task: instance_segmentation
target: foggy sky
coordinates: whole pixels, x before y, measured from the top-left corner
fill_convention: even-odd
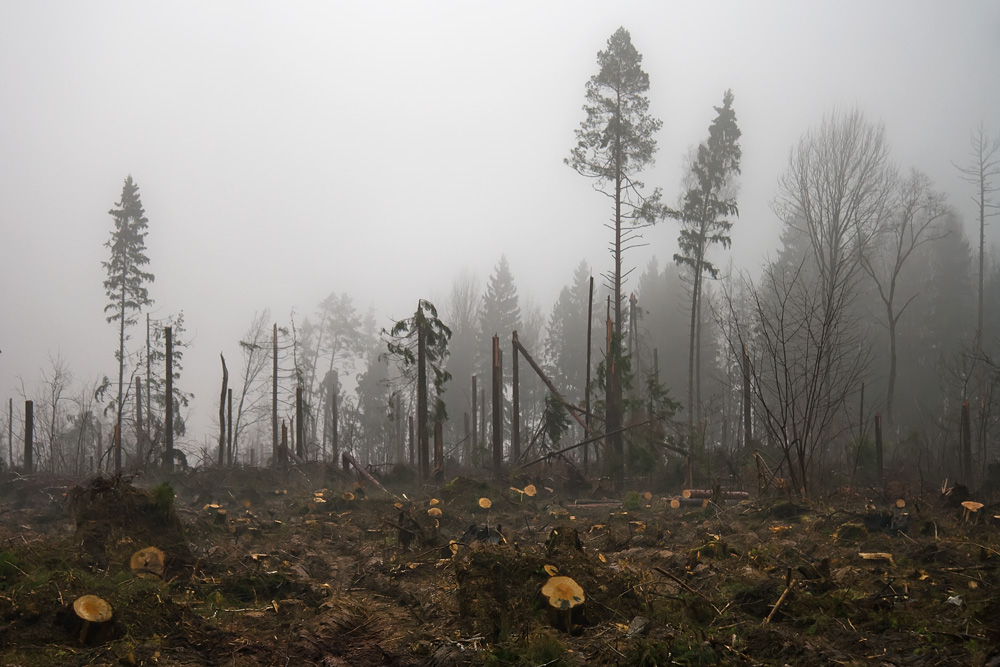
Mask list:
[[[238,341],[255,311],[269,308],[278,321],[309,316],[330,291],[350,293],[360,311],[377,308],[380,325],[413,312],[419,297],[442,303],[461,268],[475,271],[483,287],[502,253],[507,255],[520,293],[538,303],[546,313],[582,258],[599,274],[609,269],[608,201],[564,163],[583,115],[584,84],[596,71],[596,55],[619,25],[629,30],[651,80],[651,114],[663,120],[656,167],[643,175],[648,187],[661,186],[667,203],[678,199],[684,154],[703,138],[726,89],[732,87],[743,146],[740,216],[734,227],[732,258],[740,267],[757,267],[777,245],[779,225],[769,205],[793,144],[834,107],[859,106],[870,119],[884,121],[896,163],[925,170],[973,229],[972,193],[950,163],[967,161],[969,133],[981,120],[1000,131],[1000,3],[982,2],[315,2],[0,2],[0,399],[16,398],[21,377],[30,392],[49,356],[62,355],[78,383],[115,375],[116,327],[105,322],[104,270],[113,207],[128,173],[136,179],[149,222],[148,247],[155,318],[183,310],[193,344],[186,353],[181,387],[196,394],[186,441],[199,445],[211,436],[220,379],[219,352],[238,367]],[[648,246],[624,257],[639,273],[654,254],[665,264],[676,250],[677,225],[670,220],[644,233]],[[715,252],[714,261],[725,264],[731,254]]]

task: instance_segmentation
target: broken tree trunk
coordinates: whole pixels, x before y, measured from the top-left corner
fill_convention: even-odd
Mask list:
[[[272,353],[273,366],[272,371],[272,461],[276,468],[279,464],[279,431],[277,402],[278,388],[278,355],[277,326],[275,322],[273,326],[272,343],[273,348]]]
[[[879,489],[885,490],[884,479],[883,454],[882,423],[881,416],[877,413],[875,416],[875,443],[876,465],[876,479]]]
[[[24,421],[25,427],[24,436],[24,456],[23,461],[25,473],[29,474],[33,472],[33,401],[29,400],[25,402]]]
[[[165,442],[165,467],[168,472],[173,471],[174,451],[174,436],[173,421],[174,417],[173,384],[173,366],[172,362],[173,350],[172,327],[165,327],[165,362],[166,366],[165,385],[165,416],[164,420]],[[116,455],[120,457],[121,443],[121,435],[120,431],[117,435]],[[115,469],[120,469],[117,465]]]
[[[219,412],[219,424],[220,430],[219,434],[218,465],[221,468],[224,464],[225,438],[226,426],[225,403],[228,387],[228,370],[223,354],[219,353],[222,365],[223,373],[222,385],[220,397]]]
[[[962,448],[961,453],[962,468],[965,484],[971,488],[972,474],[971,424],[970,419],[970,410],[969,403],[966,399],[962,404],[961,421],[961,444]]]
[[[427,481],[429,477],[429,449],[427,419],[428,402],[427,389],[426,358],[426,327],[419,324],[418,329],[417,360],[417,428],[419,467],[420,481]]]
[[[502,407],[502,352],[500,348],[498,335],[494,335],[492,342],[493,347],[492,360],[492,406],[493,410],[492,419],[493,424],[492,455],[492,472],[495,479],[500,479],[502,473],[503,445],[502,426],[503,422]]]
[[[434,427],[434,462],[433,477],[435,482],[439,483],[443,482],[444,471],[443,468],[444,464],[443,441],[443,427],[442,422],[436,421]]]
[[[585,418],[584,431],[585,435],[589,435],[591,426],[590,384],[591,378],[592,322],[593,324],[593,302],[594,280],[592,275],[589,281],[589,286],[586,345],[585,396],[584,414]],[[584,445],[583,456],[584,471],[587,471],[589,463],[589,446]]]
[[[232,387],[227,390],[227,418],[226,422],[227,426],[227,443],[226,447],[227,451],[227,464],[231,467],[233,464],[233,422],[232,415],[233,393]]]
[[[303,401],[303,393],[301,385],[297,385],[296,390],[295,440],[296,454],[300,459],[305,459],[305,445],[304,441],[305,437]]]
[[[140,376],[136,376],[135,381],[136,411],[136,455],[137,467],[144,467],[144,438],[142,404],[142,385]]]
[[[389,491],[360,464],[357,460],[350,452],[344,451],[342,454],[342,460],[346,461],[358,471],[362,476],[376,487],[392,497],[398,499],[396,495]]]
[[[512,333],[512,403],[511,426],[511,461],[515,462],[520,459],[520,409],[519,388],[518,357],[517,332],[515,329]]]
[[[471,414],[472,426],[472,439],[469,463],[475,458],[478,460],[479,452],[478,429],[479,427],[477,378],[476,374],[472,374],[472,409]]]

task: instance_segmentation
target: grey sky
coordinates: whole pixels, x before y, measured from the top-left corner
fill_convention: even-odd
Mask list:
[[[607,201],[564,164],[581,117],[585,82],[596,70],[596,54],[619,25],[628,28],[651,79],[652,113],[663,120],[656,166],[644,179],[676,201],[684,153],[702,138],[726,87],[733,89],[744,149],[740,218],[732,236],[736,264],[753,268],[777,245],[778,225],[768,206],[792,145],[832,107],[859,105],[871,119],[884,120],[897,163],[925,170],[972,224],[968,189],[950,163],[966,159],[969,133],[981,119],[1000,131],[1000,3],[992,2],[160,2],[5,2],[0,9],[0,397],[15,396],[19,375],[31,386],[50,354],[61,353],[79,381],[114,374],[115,329],[104,321],[103,270],[112,207],[129,172],[137,180],[149,221],[148,247],[157,317],[183,310],[194,342],[186,357],[184,387],[195,392],[192,441],[208,436],[218,390],[220,350],[236,364],[238,340],[255,311],[267,308],[285,322],[291,309],[306,317],[330,291],[348,291],[362,311],[374,305],[383,323],[411,312],[421,296],[443,301],[458,270],[467,267],[485,281],[502,252],[508,256],[520,292],[548,309],[582,258],[600,273],[608,268]],[[641,269],[653,253],[666,263],[675,251],[676,225],[668,222],[645,233],[649,246],[625,258]]]

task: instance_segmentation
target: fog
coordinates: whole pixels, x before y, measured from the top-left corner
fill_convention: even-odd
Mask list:
[[[30,394],[51,357],[62,356],[78,383],[116,374],[117,328],[105,321],[104,269],[113,208],[129,173],[137,181],[150,226],[146,241],[155,318],[183,311],[190,339],[181,384],[194,395],[184,447],[199,447],[213,437],[222,351],[235,365],[239,340],[255,312],[268,308],[279,322],[311,315],[329,292],[348,292],[361,312],[374,307],[380,326],[412,313],[420,297],[443,303],[458,272],[468,268],[484,284],[502,254],[508,257],[520,296],[536,302],[545,314],[582,259],[598,274],[609,271],[608,201],[563,162],[575,142],[587,80],[596,72],[596,55],[619,25],[628,29],[650,77],[650,113],[663,120],[655,167],[643,174],[647,187],[660,186],[669,204],[680,196],[684,157],[703,137],[726,88],[733,89],[743,148],[740,208],[730,251],[712,250],[715,263],[755,269],[777,247],[780,225],[769,205],[794,143],[833,108],[859,107],[871,119],[884,122],[895,162],[925,171],[961,214],[970,236],[976,222],[971,189],[952,164],[967,162],[969,134],[981,121],[1000,129],[1000,4],[990,2],[907,2],[502,2],[258,3],[4,2],[0,10],[0,399]],[[641,270],[654,255],[665,265],[676,251],[677,223],[667,220],[644,232],[646,246],[625,255],[626,265]]]

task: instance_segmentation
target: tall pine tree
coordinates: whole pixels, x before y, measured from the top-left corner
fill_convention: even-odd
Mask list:
[[[115,222],[111,237],[104,245],[110,249],[110,259],[101,263],[107,274],[104,285],[109,302],[104,309],[109,323],[118,322],[118,343],[116,354],[118,365],[118,388],[116,402],[116,426],[119,436],[115,443],[114,463],[116,472],[121,472],[121,444],[120,439],[124,398],[124,370],[125,366],[127,331],[135,322],[142,309],[153,303],[148,293],[147,284],[154,281],[154,275],[144,269],[150,263],[146,253],[145,241],[148,223],[140,198],[138,187],[130,174],[125,180],[120,200],[109,212]]]
[[[629,32],[621,27],[608,40],[607,49],[597,54],[599,70],[586,85],[585,118],[576,132],[577,144],[565,162],[580,174],[594,180],[594,187],[613,201],[613,213],[608,225],[614,235],[610,247],[614,266],[606,276],[613,292],[614,314],[611,356],[606,391],[608,444],[610,448],[610,466],[617,482],[623,481],[622,400],[621,379],[617,371],[622,352],[622,284],[626,271],[623,266],[623,252],[639,242],[639,230],[662,217],[659,188],[648,196],[643,195],[644,184],[637,178],[643,170],[653,165],[656,146],[655,134],[663,123],[648,113],[649,103],[646,94],[649,88],[649,76],[641,67],[642,57],[632,44]]]

